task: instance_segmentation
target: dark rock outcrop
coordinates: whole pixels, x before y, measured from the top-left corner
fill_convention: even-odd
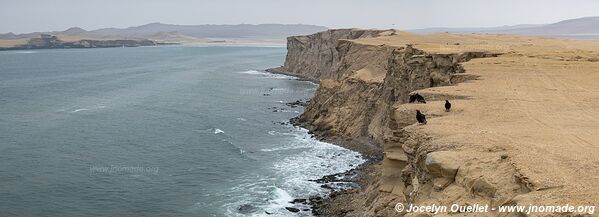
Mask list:
[[[285,207],[285,209],[291,212],[299,212],[300,210],[300,209],[292,207]]]

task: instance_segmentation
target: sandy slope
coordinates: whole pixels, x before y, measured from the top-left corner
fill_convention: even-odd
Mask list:
[[[438,99],[425,105],[398,105],[398,110],[411,110],[419,108],[429,115],[429,124],[424,126],[414,125],[407,127],[406,131],[421,132],[431,136],[433,144],[458,153],[465,161],[482,162],[479,158],[488,156],[507,155],[509,161],[527,182],[532,191],[513,198],[520,204],[558,204],[599,205],[599,43],[524,37],[483,35],[453,35],[447,34],[417,35],[405,33],[394,36],[361,39],[356,42],[375,45],[402,46],[409,44],[432,53],[450,53],[468,51],[483,51],[504,53],[500,57],[476,59],[463,64],[467,74],[478,76],[478,79],[453,86],[430,88],[421,92]],[[444,98],[452,99],[454,111],[446,113],[443,108]]]
[[[26,44],[29,39],[11,39],[13,40],[0,39],[0,47],[11,47],[19,45]]]
[[[542,202],[590,204],[599,202],[599,137],[599,63],[579,62],[569,62],[523,57],[508,57],[474,60],[465,64],[468,73],[480,76],[479,80],[450,87],[432,88],[426,93],[467,96],[466,100],[452,100],[455,109],[447,114],[443,111],[442,102],[434,102],[426,105],[424,111],[431,115],[442,115],[442,117],[431,118],[428,125],[415,127],[437,139],[436,143],[447,143],[462,146],[457,148],[471,155],[488,150],[496,150],[507,153],[516,169],[531,182],[532,188],[541,192],[533,192],[523,197],[532,203],[542,194]]]

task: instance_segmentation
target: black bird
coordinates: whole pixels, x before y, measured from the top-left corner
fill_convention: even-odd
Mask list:
[[[416,101],[416,98],[415,94],[411,94],[409,97],[409,103],[412,103]]]
[[[446,112],[449,112],[451,108],[451,103],[447,100],[446,99],[445,106]]]
[[[416,101],[419,103],[423,103],[426,104],[426,102],[424,98],[424,97],[417,93],[413,93],[415,94],[410,94],[409,103],[412,103]]]
[[[425,124],[427,123],[425,115],[420,112],[420,110],[415,110],[417,111],[416,116],[417,121],[421,124]]]

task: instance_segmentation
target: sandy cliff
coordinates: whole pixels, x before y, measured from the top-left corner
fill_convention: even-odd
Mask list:
[[[296,120],[321,138],[334,141],[372,156],[384,156],[383,162],[372,169],[372,179],[361,191],[334,197],[324,215],[372,216],[385,216],[398,215],[392,208],[396,203],[431,204],[488,204],[492,206],[507,205],[550,204],[599,205],[598,159],[599,111],[599,43],[509,36],[432,34],[422,35],[391,31],[347,30],[334,30],[309,36],[289,38],[287,59],[280,71],[320,81],[319,89],[301,116]],[[428,99],[428,104],[407,104],[407,93],[417,90]],[[415,125],[415,108],[423,111],[429,119],[428,125]],[[489,216],[506,215],[495,212],[485,213],[460,213],[455,215]],[[443,105],[445,99],[451,100],[454,105],[452,112],[444,112]],[[549,213],[509,213],[515,215],[545,216]]]
[[[392,34],[394,31],[376,30],[342,29],[337,30],[331,30],[306,36],[292,36],[287,38],[287,43],[288,51],[284,66],[270,70],[297,76],[310,80],[317,81],[321,79],[339,79],[346,71],[340,64],[343,58],[349,58],[344,55],[351,54],[367,55],[372,58],[379,49],[375,49],[361,52],[348,52],[351,48],[352,43],[345,43],[340,46],[340,41]],[[367,65],[369,61],[356,61],[357,64],[363,63]]]

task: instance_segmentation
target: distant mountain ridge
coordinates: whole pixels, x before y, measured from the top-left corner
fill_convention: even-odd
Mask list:
[[[549,24],[528,24],[511,26],[507,26],[483,28],[432,28],[408,30],[408,31],[418,33],[431,33],[438,32],[461,33],[475,33],[498,34],[512,34],[519,35],[540,36],[561,38],[568,39],[599,39],[599,17],[582,17],[584,18],[571,19]]]
[[[151,23],[146,25],[124,28],[106,28],[88,31],[78,27],[73,27],[64,31],[38,32],[22,34],[16,34],[12,33],[0,34],[0,39],[13,39],[32,38],[37,37],[41,34],[64,35],[68,35],[85,37],[104,38],[114,37],[119,38],[148,38],[152,36],[167,33],[176,33],[187,36],[197,38],[285,38],[289,36],[311,34],[329,29],[323,26],[296,24],[260,24],[256,25],[250,24],[228,25],[178,25],[158,23]]]

